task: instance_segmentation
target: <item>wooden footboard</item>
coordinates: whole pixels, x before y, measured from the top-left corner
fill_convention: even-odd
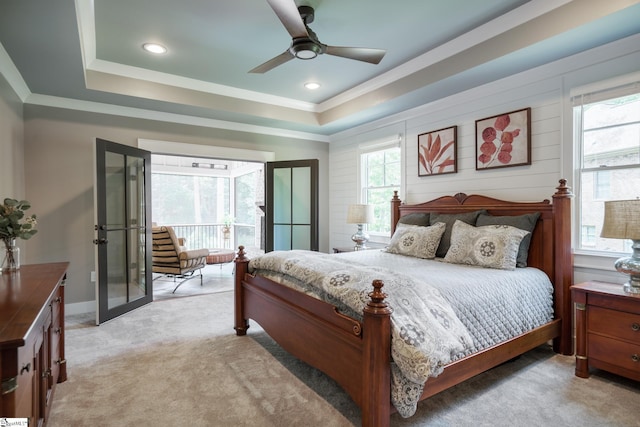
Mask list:
[[[386,296],[382,291],[383,283],[377,280],[372,283],[373,291],[369,294],[370,300],[364,309],[362,322],[339,313],[334,306],[264,278],[248,274],[248,260],[245,255],[244,249],[241,245],[236,259],[235,288],[235,328],[237,335],[245,335],[249,326],[248,320],[253,319],[287,352],[324,372],[336,381],[352,398],[362,411],[363,426],[388,426],[391,407],[390,393],[391,315],[392,311],[384,300]]]

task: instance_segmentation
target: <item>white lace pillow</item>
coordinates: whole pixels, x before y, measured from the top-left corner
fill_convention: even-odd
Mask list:
[[[444,259],[445,262],[480,266],[490,268],[512,270],[516,269],[516,263],[520,242],[530,232],[506,225],[491,225],[476,227],[457,220],[453,225],[451,237],[451,245]]]
[[[441,238],[446,228],[446,224],[440,222],[430,226],[422,226],[403,224],[399,224],[398,228],[396,229],[386,250],[386,252],[428,259],[434,258]]]

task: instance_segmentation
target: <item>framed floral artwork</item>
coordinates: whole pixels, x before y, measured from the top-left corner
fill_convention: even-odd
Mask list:
[[[457,127],[454,126],[425,133],[418,135],[418,176],[428,176],[445,174],[457,172],[457,157],[456,153],[457,145]]]
[[[476,121],[476,170],[481,170],[524,165],[531,165],[531,108],[519,110],[490,117]]]

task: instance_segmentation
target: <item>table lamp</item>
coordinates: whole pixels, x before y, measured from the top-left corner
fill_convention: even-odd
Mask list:
[[[372,222],[374,218],[374,209],[373,205],[359,204],[353,204],[348,206],[347,223],[352,224],[357,224],[358,226],[357,232],[351,237],[355,244],[354,250],[360,250],[367,249],[366,243],[369,239],[369,235],[363,231],[363,225]]]
[[[624,284],[623,288],[625,292],[636,294],[640,294],[640,199],[633,200],[606,201],[603,225],[601,237],[606,238],[627,239],[631,239],[633,252],[631,257],[624,257],[617,260],[614,265],[619,272],[630,275],[629,281]]]

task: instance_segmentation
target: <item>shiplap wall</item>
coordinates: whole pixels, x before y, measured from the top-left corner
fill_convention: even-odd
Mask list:
[[[521,201],[537,201],[551,198],[560,178],[568,179],[570,187],[574,181],[572,123],[572,112],[568,92],[573,87],[637,71],[640,67],[640,34],[588,51],[445,98],[380,121],[335,135],[330,144],[330,247],[350,245],[355,226],[345,223],[348,204],[356,202],[358,195],[358,146],[366,142],[396,135],[402,136],[403,162],[402,200],[412,204],[455,193],[482,194],[502,199]],[[476,171],[475,166],[475,121],[482,118],[531,107],[531,129],[532,165]],[[455,125],[458,126],[457,149],[458,173],[418,178],[417,139],[419,134]]]

